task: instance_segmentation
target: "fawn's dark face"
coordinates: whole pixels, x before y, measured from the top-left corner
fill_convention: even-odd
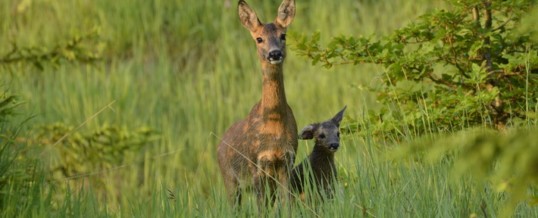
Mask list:
[[[322,123],[317,127],[313,137],[314,138],[316,142],[316,146],[321,146],[329,150],[329,151],[336,152],[340,145],[339,142],[340,137],[339,126],[333,123],[333,122],[328,121]]]
[[[261,60],[273,64],[280,64],[284,61],[286,54],[286,31],[287,27],[292,21],[295,14],[295,4],[294,0],[284,0],[280,6],[278,11],[278,15],[274,22],[266,24],[262,24],[253,10],[249,7],[247,3],[242,0],[240,0],[238,6],[239,15],[242,25],[249,30],[256,43],[258,54]]]
[[[339,126],[342,119],[344,112],[346,108],[345,106],[341,111],[332,118],[331,119],[321,123],[317,123],[311,124],[303,128],[300,134],[300,139],[315,139],[315,146],[320,146],[332,152],[336,152],[340,146],[339,141],[340,143],[340,135]]]

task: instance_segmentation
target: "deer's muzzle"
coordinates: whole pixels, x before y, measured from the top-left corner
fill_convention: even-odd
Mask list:
[[[274,51],[270,51],[267,57],[268,61],[272,64],[278,64],[282,62],[284,58],[282,51],[278,50],[272,50]]]
[[[334,152],[339,148],[339,143],[332,143],[329,145],[329,149]]]

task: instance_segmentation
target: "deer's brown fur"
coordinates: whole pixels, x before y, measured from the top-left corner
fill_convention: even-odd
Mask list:
[[[285,186],[281,195],[287,198],[289,172],[294,162],[295,153],[297,149],[297,126],[292,110],[287,103],[283,79],[283,61],[285,57],[285,35],[286,29],[293,19],[295,12],[295,5],[294,0],[284,0],[279,8],[279,14],[273,23],[263,24],[259,21],[255,13],[244,1],[240,0],[238,6],[239,16],[242,23],[250,32],[256,44],[262,68],[262,94],[261,99],[251,110],[246,118],[232,125],[224,134],[218,148],[218,162],[230,200],[238,204],[241,200],[241,186],[253,183],[259,202],[265,201],[265,197],[269,196],[272,202],[276,197],[277,186]],[[270,193],[265,193],[266,189]]]

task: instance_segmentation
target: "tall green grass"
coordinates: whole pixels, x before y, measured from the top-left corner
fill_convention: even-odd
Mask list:
[[[32,67],[19,65],[8,70],[1,68],[1,80],[10,82],[10,89],[25,99],[20,113],[37,116],[26,123],[27,128],[61,121],[73,126],[81,126],[80,131],[90,130],[109,123],[130,127],[149,126],[162,133],[157,146],[143,148],[138,161],[107,169],[96,169],[91,173],[65,182],[83,182],[89,177],[101,177],[115,193],[98,193],[95,189],[96,184],[86,184],[82,191],[76,190],[66,193],[64,202],[48,205],[47,190],[32,193],[38,200],[22,213],[5,212],[5,215],[42,217],[67,216],[194,217],[251,216],[257,213],[254,196],[250,194],[243,208],[237,213],[228,204],[216,161],[216,146],[222,133],[235,121],[244,117],[261,96],[261,74],[252,39],[238,21],[235,1],[228,7],[226,1],[160,0],[153,1],[65,0],[8,0],[0,2],[0,55],[8,52],[10,43],[33,46],[53,46],[77,34],[83,34],[94,28],[99,29],[103,51],[103,61],[89,65],[67,63],[57,67],[47,67],[42,71]],[[447,161],[433,165],[414,163],[403,164],[384,161],[383,155],[393,149],[365,134],[365,136],[349,135],[343,137],[342,148],[336,155],[341,186],[335,200],[319,205],[300,205],[292,211],[272,211],[291,215],[352,217],[356,216],[457,217],[473,215],[493,217],[502,198],[481,184],[476,184],[463,177],[452,184],[447,170],[452,163]],[[381,70],[372,66],[344,67],[328,70],[312,66],[291,49],[285,64],[285,82],[288,101],[294,111],[299,127],[333,114],[344,105],[348,105],[348,118],[361,120],[362,111],[375,107],[375,101],[360,85],[372,81],[371,72]],[[444,6],[444,2],[430,1],[329,1],[297,1],[298,12],[290,29],[289,46],[293,48],[294,40],[302,35],[320,31],[324,39],[342,34],[380,35],[403,25],[425,11]],[[274,20],[280,0],[252,1],[248,3],[256,10],[262,21]],[[298,162],[311,150],[312,143],[302,141],[299,146]],[[538,216],[538,210],[522,206],[518,212],[524,217]],[[46,186],[45,181],[36,184]]]

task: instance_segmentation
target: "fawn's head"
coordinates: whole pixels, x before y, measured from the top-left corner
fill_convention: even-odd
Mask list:
[[[321,123],[316,123],[308,125],[300,132],[299,137],[301,139],[315,139],[315,146],[320,146],[327,150],[332,152],[336,152],[339,147],[340,132],[339,129],[340,123],[343,117],[344,112],[346,108],[346,106],[331,119]]]
[[[249,30],[256,43],[258,54],[262,62],[267,62],[271,64],[281,64],[286,56],[285,48],[286,34],[286,30],[293,20],[295,13],[295,0],[283,0],[278,10],[278,15],[274,22],[265,24],[261,23],[256,14],[248,5],[244,0],[240,0],[238,4],[238,10],[240,19],[243,26]]]

